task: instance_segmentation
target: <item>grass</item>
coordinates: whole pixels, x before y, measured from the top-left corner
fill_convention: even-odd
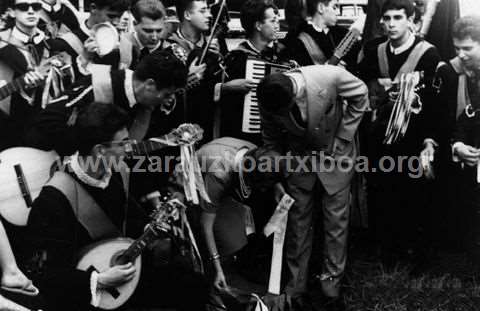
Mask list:
[[[430,261],[420,272],[415,271],[413,265],[406,263],[399,263],[390,268],[386,267],[380,260],[360,254],[350,253],[351,259],[346,275],[345,300],[349,310],[358,311],[475,311],[480,310],[480,275],[473,273],[474,269],[467,259],[466,254],[445,252],[438,255],[435,260]]]

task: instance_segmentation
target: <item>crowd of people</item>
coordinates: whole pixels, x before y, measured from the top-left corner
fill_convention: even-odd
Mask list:
[[[315,277],[320,288],[317,292],[326,310],[346,310],[342,288],[347,260],[349,233],[355,214],[368,229],[372,250],[387,264],[403,261],[423,264],[441,248],[465,251],[480,269],[479,132],[480,16],[468,15],[459,18],[459,1],[433,0],[368,0],[365,21],[361,17],[349,29],[338,25],[339,0],[289,0],[286,4],[287,36],[280,40],[280,9],[270,0],[245,0],[239,15],[246,39],[232,49],[227,42],[229,16],[225,1],[185,0],[90,0],[88,18],[83,18],[68,0],[5,0],[0,6],[3,19],[0,39],[0,310],[88,310],[100,307],[107,294],[117,300],[116,290],[128,283],[139,283],[124,307],[172,307],[178,310],[228,310],[225,295],[232,295],[223,263],[233,256],[247,266],[257,265],[258,253],[269,254],[270,244],[260,237],[265,224],[288,195],[295,201],[289,210],[284,244],[281,294],[289,310],[314,311],[309,283]],[[83,248],[108,238],[123,236],[143,241],[152,219],[151,212],[163,206],[165,200],[179,202],[179,216],[150,243],[143,255],[141,272],[134,258],[122,258],[103,270],[77,268]],[[47,175],[37,189],[32,185],[42,169]],[[162,170],[152,169],[155,160],[161,161]],[[62,160],[44,161],[51,153]],[[151,147],[161,141],[162,148]],[[322,249],[320,257],[313,249]]]

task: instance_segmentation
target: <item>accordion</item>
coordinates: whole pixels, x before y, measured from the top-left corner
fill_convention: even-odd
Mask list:
[[[249,79],[253,81],[255,85],[245,97],[244,102],[242,126],[242,132],[247,133],[261,133],[261,128],[260,111],[259,111],[257,95],[257,87],[261,80],[267,76],[274,73],[284,72],[290,69],[289,66],[271,63],[257,59],[249,58],[246,64],[246,79]]]

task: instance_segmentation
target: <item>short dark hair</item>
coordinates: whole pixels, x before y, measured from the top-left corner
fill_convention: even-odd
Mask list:
[[[318,4],[321,3],[327,5],[333,0],[308,0],[306,1],[307,15],[310,16],[314,16],[317,11]]]
[[[182,22],[184,19],[184,15],[185,11],[190,10],[192,6],[192,3],[197,1],[200,2],[206,2],[206,0],[176,0],[175,3],[176,10],[178,19]]]
[[[77,130],[78,146],[78,150],[81,155],[88,155],[94,146],[99,144],[108,142],[112,140],[116,132],[128,126],[129,122],[129,117],[126,111],[119,107],[113,104],[105,104],[92,102],[84,109],[79,114],[75,125]]]
[[[180,60],[169,50],[157,50],[144,57],[138,65],[134,73],[136,78],[142,81],[149,79],[153,79],[159,89],[171,87],[182,88],[186,86],[188,71],[186,65]]]
[[[260,82],[257,88],[257,96],[259,103],[260,109],[266,111],[264,112],[273,113],[283,109],[289,107],[292,102],[294,95],[293,87],[293,83],[289,77],[285,75],[280,73],[279,73],[269,75],[264,79]]]
[[[138,0],[132,7],[131,12],[133,16],[137,22],[141,22],[141,17],[146,17],[155,20],[161,19],[166,16],[165,10],[164,6],[160,0]]]
[[[247,0],[244,4],[241,9],[241,13],[240,18],[241,24],[244,29],[247,36],[252,35],[254,31],[256,22],[263,22],[265,19],[265,13],[268,9],[273,8],[277,14],[278,13],[278,9],[275,5],[272,0]]]
[[[386,0],[382,7],[381,14],[381,15],[385,14],[386,11],[391,10],[399,10],[404,9],[405,12],[407,17],[411,17],[414,16],[415,12],[415,6],[413,0]]]
[[[119,12],[123,12],[129,9],[130,5],[130,1],[128,0],[93,0],[92,3],[93,4],[97,7],[101,9],[108,8],[115,11]]]
[[[457,20],[454,24],[452,34],[453,38],[460,39],[465,39],[470,38],[474,41],[480,43],[480,16],[474,15],[465,16]]]

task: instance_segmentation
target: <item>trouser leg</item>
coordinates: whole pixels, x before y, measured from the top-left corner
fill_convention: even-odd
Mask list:
[[[322,198],[323,214],[324,236],[324,253],[323,272],[321,276],[321,280],[322,290],[325,295],[331,297],[335,297],[339,296],[340,281],[345,269],[347,254],[347,242],[349,219],[349,205],[350,185],[348,187],[334,194],[324,193]]]
[[[286,264],[285,268],[286,280],[285,292],[289,295],[293,297],[299,296],[307,292],[308,270],[308,265],[312,250],[312,220],[315,194],[312,189],[305,189],[289,182],[287,185],[287,191],[296,201],[289,211],[286,234],[285,245],[285,258]]]

